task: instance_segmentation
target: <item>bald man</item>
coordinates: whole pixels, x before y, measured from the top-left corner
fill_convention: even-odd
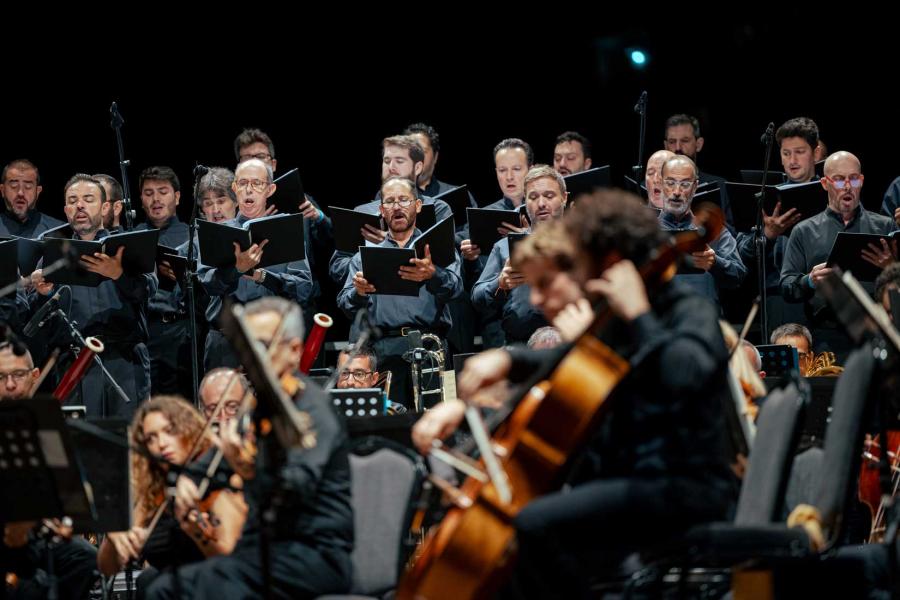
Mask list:
[[[664,201],[664,192],[661,172],[663,164],[667,161],[675,157],[675,153],[668,150],[659,150],[650,156],[647,162],[645,173],[645,184],[649,205],[659,210],[662,210]]]
[[[785,253],[780,282],[783,296],[787,302],[804,303],[804,312],[818,352],[829,350],[835,353],[840,364],[851,348],[850,341],[838,327],[831,310],[827,310],[827,303],[818,291],[818,284],[832,272],[825,264],[838,232],[890,234],[898,227],[890,217],[865,210],[859,203],[864,179],[859,159],[847,151],[838,151],[827,157],[821,182],[828,194],[828,204],[824,211],[797,224],[791,232]],[[882,268],[894,261],[893,250],[886,242],[863,252],[862,259]],[[871,283],[864,283],[869,292],[873,291]]]
[[[695,252],[689,256],[690,267],[680,271],[676,278],[719,306],[719,290],[737,288],[746,275],[747,270],[738,253],[735,239],[727,228],[723,228],[722,232],[701,251]],[[696,229],[691,204],[699,182],[699,172],[695,163],[688,156],[677,155],[664,162],[661,171],[663,187],[663,206],[659,218],[661,229],[669,231],[682,231]]]

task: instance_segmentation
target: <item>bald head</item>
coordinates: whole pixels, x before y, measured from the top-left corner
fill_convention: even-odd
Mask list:
[[[663,164],[677,155],[668,150],[659,150],[651,155],[647,162],[645,174],[645,186],[647,190],[648,198],[651,205],[656,208],[662,209],[664,200],[664,197],[661,172]]]
[[[839,151],[832,154],[825,160],[824,173],[821,183],[828,193],[828,206],[834,212],[840,214],[845,224],[851,221],[859,208],[861,191],[863,180],[860,160],[854,155],[845,151]]]
[[[856,173],[861,173],[861,163],[855,155],[846,151],[837,151],[829,156],[825,161],[824,166],[824,175],[831,176],[842,170],[842,168],[847,167],[851,168]]]
[[[661,171],[662,178],[665,178],[667,174],[672,172],[677,169],[679,172],[685,169],[689,169],[694,179],[698,179],[699,172],[695,162],[686,156],[682,155],[675,155],[664,162]]]
[[[271,166],[260,159],[252,158],[240,163],[235,170],[235,179],[239,179],[242,174],[250,174],[258,177],[264,173],[266,177],[267,182],[271,183],[273,180],[274,174]]]
[[[680,219],[689,213],[692,199],[698,185],[698,171],[694,161],[684,155],[678,155],[663,163],[662,172],[664,198],[662,210]]]

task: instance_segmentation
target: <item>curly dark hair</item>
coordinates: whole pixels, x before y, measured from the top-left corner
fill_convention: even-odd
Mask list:
[[[798,117],[789,120],[782,124],[776,131],[776,141],[779,146],[785,138],[798,137],[804,139],[809,145],[811,149],[815,149],[819,142],[819,132],[817,124],[811,119],[806,117]]]
[[[592,275],[597,276],[602,269],[603,260],[613,251],[639,265],[648,260],[665,239],[665,234],[661,231],[655,212],[647,208],[645,202],[635,195],[618,189],[598,191],[578,203],[571,211],[567,211],[563,221],[566,232],[578,247],[593,260]]]
[[[156,395],[137,409],[133,418],[130,437],[133,445],[147,448],[147,442],[143,430],[143,421],[148,414],[156,412],[162,413],[169,421],[174,432],[189,449],[205,427],[205,421],[197,409],[180,396],[168,395]],[[140,453],[134,452],[132,456],[132,482],[136,498],[135,502],[142,510],[146,520],[154,513],[165,488],[165,472],[159,463],[152,462]],[[192,457],[188,457],[188,461],[208,450],[211,445],[211,438],[208,434],[198,445]]]

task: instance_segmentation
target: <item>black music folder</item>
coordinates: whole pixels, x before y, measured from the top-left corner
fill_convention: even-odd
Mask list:
[[[175,274],[178,284],[183,284],[186,280],[186,275],[188,263],[187,257],[180,255],[177,249],[176,249],[161,244],[157,246],[157,253],[156,258],[157,266],[164,261],[168,262]],[[161,275],[159,277],[159,287],[164,290],[169,291],[173,291],[177,282]],[[196,257],[193,262],[193,270],[196,270]]]
[[[516,245],[524,239],[530,234],[527,233],[510,233],[507,237],[508,242],[509,246],[509,254],[510,258],[512,258]]]
[[[365,240],[359,231],[367,224],[374,228],[384,230],[382,216],[329,205],[328,209],[332,218],[335,242],[335,249],[352,254],[357,252],[358,247],[365,244]]]
[[[565,182],[569,200],[571,202],[579,195],[592,193],[595,189],[609,187],[611,179],[610,176],[610,165],[600,166],[566,176],[563,178]]]
[[[138,274],[151,273],[155,271],[155,258],[159,235],[159,229],[149,229],[138,231],[129,231],[108,236],[102,240],[103,252],[113,257],[121,246],[125,248],[122,259],[123,263],[123,269],[130,274]]]
[[[13,236],[0,237],[0,243],[13,242],[15,249],[14,251],[11,246],[6,246],[4,253],[4,261],[14,260],[22,276],[28,276],[35,270],[43,254],[43,243],[39,240],[35,240]]]
[[[786,184],[778,186],[765,186],[764,209],[768,215],[772,215],[777,203],[781,201],[781,215],[793,208],[797,209],[803,220],[821,212],[827,205],[827,194],[819,181],[815,181],[799,184]],[[727,182],[727,188],[735,224],[737,231],[750,231],[756,224],[757,201],[754,195],[760,191],[760,185]],[[790,235],[791,228],[782,235]]]
[[[471,206],[467,185],[463,184],[439,194],[432,199],[437,200],[439,199],[448,204],[453,214],[455,224],[458,226],[465,224],[467,215],[466,209]]]
[[[305,248],[303,230],[303,217],[299,214],[277,214],[248,221],[245,228],[202,220],[197,221],[201,260],[204,265],[217,268],[225,268],[235,266],[234,243],[238,243],[242,251],[248,249],[252,244],[270,240],[265,247],[258,268],[288,263],[305,259]]]
[[[0,288],[18,282],[19,278],[18,251],[18,245],[16,239],[7,239],[0,241]],[[15,289],[9,295],[15,297]]]
[[[425,204],[423,203],[420,211],[416,216],[415,225],[420,231],[424,231],[433,227],[436,223],[436,210],[434,204]]]
[[[453,217],[447,217],[423,233],[414,243],[417,258],[425,258],[425,246],[428,245],[433,263],[437,266],[445,268],[453,264],[456,259],[455,238],[455,222]]]
[[[505,223],[517,227],[521,227],[520,214],[518,210],[506,210],[475,208],[467,208],[470,239],[472,243],[478,246],[483,255],[489,254],[495,243],[502,237],[498,230]]]
[[[123,270],[131,275],[136,275],[153,272],[155,268],[156,247],[160,230],[153,230],[132,231],[111,235],[99,241],[91,241],[49,237],[43,237],[43,266],[49,266],[65,255],[67,248],[71,248],[74,254],[79,257],[87,255],[91,256],[96,253],[104,253],[110,256],[114,256],[120,247],[125,247],[122,258]],[[45,276],[47,281],[56,284],[95,287],[107,279],[101,275],[87,271],[76,261]]]
[[[294,168],[277,177],[274,181],[276,188],[274,193],[268,200],[268,206],[276,206],[278,214],[294,214],[299,212],[299,207],[305,200],[305,194],[298,168]]]
[[[873,282],[883,270],[863,259],[861,254],[862,250],[868,250],[870,243],[880,250],[881,246],[880,240],[884,239],[890,244],[891,240],[899,237],[895,234],[890,235],[846,232],[839,232],[833,244],[826,264],[830,267],[836,265],[845,271],[850,271],[858,281]]]
[[[401,248],[374,246],[360,246],[359,250],[361,257],[362,270],[364,278],[376,289],[376,294],[387,295],[418,296],[421,283],[400,278],[399,273],[399,266],[414,266],[409,260],[417,257],[414,247]]]

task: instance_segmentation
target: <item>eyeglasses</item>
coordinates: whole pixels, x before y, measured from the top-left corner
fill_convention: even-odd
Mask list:
[[[5,384],[7,380],[7,378],[11,378],[14,383],[20,383],[26,379],[30,375],[31,371],[27,369],[23,369],[6,373],[0,372],[0,385]]]
[[[248,188],[248,187],[257,192],[264,192],[270,184],[266,181],[256,179],[252,180],[242,179],[234,182],[237,189]]]
[[[402,208],[408,208],[415,200],[408,198],[401,198],[403,199],[393,200],[395,199],[382,200],[382,206],[392,209],[398,206]]]
[[[849,182],[850,187],[855,189],[860,187],[863,182],[863,175],[859,174],[852,174],[846,178],[842,176],[837,176],[833,177],[825,176],[825,178],[829,180],[836,189],[841,190],[845,189]]]
[[[259,152],[261,153],[249,154],[241,154],[239,158],[241,162],[243,162],[252,159],[256,159],[266,161],[272,158],[270,154],[266,152]]]
[[[340,379],[343,380],[349,379],[351,376],[358,382],[363,383],[367,377],[371,375],[374,371],[355,370],[351,371],[345,371],[341,374]]]
[[[234,417],[238,412],[241,403],[236,401],[229,401],[224,403],[221,413],[229,417]],[[207,417],[212,416],[216,409],[215,403],[210,405],[204,405],[204,412]]]
[[[664,185],[669,188],[673,188],[677,186],[681,188],[681,190],[686,191],[690,189],[694,185],[695,181],[694,179],[686,180],[676,180],[669,178],[663,180]]]

